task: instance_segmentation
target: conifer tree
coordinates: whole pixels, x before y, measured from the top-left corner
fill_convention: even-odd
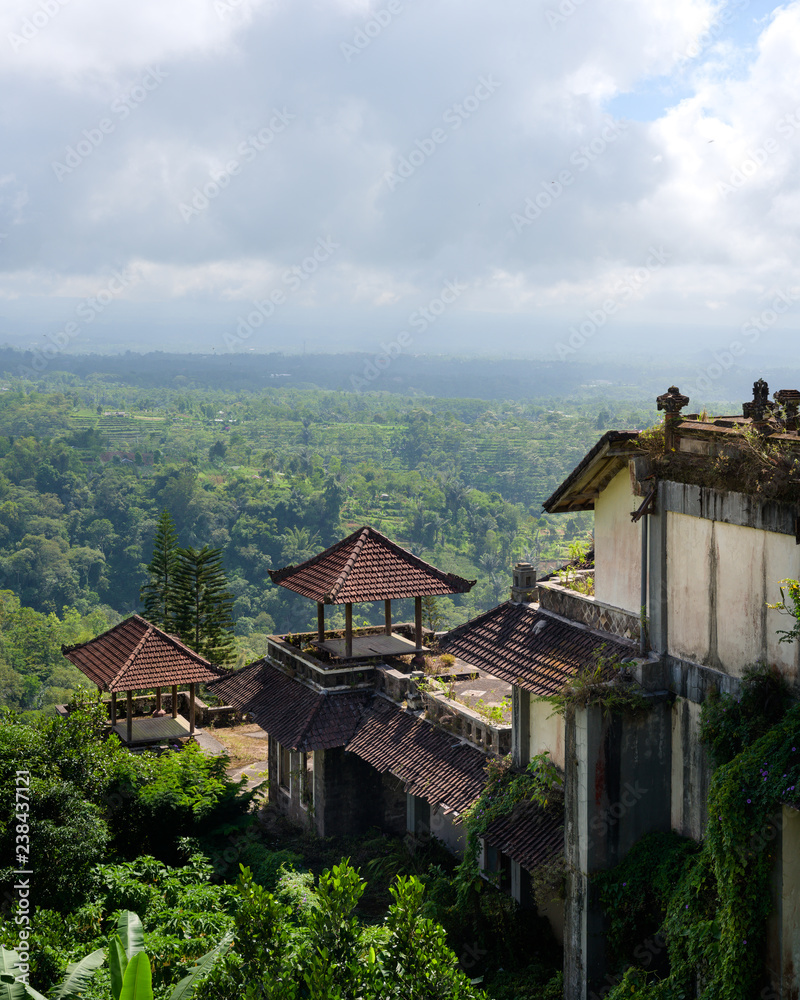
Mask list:
[[[144,617],[157,626],[169,632],[175,628],[176,609],[174,604],[175,594],[175,576],[178,560],[177,532],[172,518],[165,508],[160,516],[154,542],[152,559],[147,568],[151,580],[141,588],[140,595],[144,605]]]
[[[178,562],[175,577],[175,602],[177,631],[183,641],[198,653],[214,663],[223,663],[230,659],[234,648],[232,607],[233,595],[227,590],[228,582],[222,563],[221,550],[204,546],[198,551],[191,547],[177,549]]]

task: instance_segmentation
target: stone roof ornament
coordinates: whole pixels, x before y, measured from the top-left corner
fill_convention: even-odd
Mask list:
[[[759,378],[753,385],[753,400],[743,404],[743,416],[752,419],[754,424],[763,424],[766,415],[772,411],[773,405],[769,400],[769,387],[767,382],[763,379]]]
[[[783,411],[783,418],[786,431],[797,433],[800,428],[800,420],[798,416],[800,409],[800,390],[792,389],[784,389],[774,393],[774,400]]]
[[[657,409],[665,411],[665,446],[667,450],[675,450],[678,442],[677,426],[680,422],[680,412],[690,401],[689,397],[682,394],[677,386],[671,386],[666,393],[657,397]]]

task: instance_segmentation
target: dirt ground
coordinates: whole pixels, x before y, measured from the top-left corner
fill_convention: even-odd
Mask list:
[[[229,770],[240,769],[255,762],[266,760],[267,756],[267,744],[266,733],[257,724],[244,724],[239,726],[227,727],[219,727],[208,730],[218,741],[224,745],[230,757]]]

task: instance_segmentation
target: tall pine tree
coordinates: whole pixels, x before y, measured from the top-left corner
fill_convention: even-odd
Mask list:
[[[234,648],[232,608],[234,597],[227,589],[228,583],[222,564],[221,550],[206,546],[197,551],[191,546],[177,550],[178,562],[175,577],[175,599],[177,631],[183,641],[198,653],[214,663],[224,663],[231,658]]]
[[[177,531],[171,516],[165,508],[160,516],[154,542],[152,559],[147,568],[151,580],[141,588],[140,595],[144,605],[144,615],[149,621],[168,632],[174,630],[176,617],[175,596],[175,575],[178,563]]]

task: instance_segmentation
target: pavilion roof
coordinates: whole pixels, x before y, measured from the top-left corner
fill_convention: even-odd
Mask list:
[[[72,646],[62,646],[62,653],[96,685],[105,691],[122,692],[193,683],[205,683],[219,678],[223,673],[173,635],[168,634],[138,615],[134,615],[91,640]]]
[[[373,528],[365,526],[302,564],[268,572],[274,583],[323,604],[349,604],[382,600],[462,593],[468,592],[476,582],[440,570],[401,547]]]

